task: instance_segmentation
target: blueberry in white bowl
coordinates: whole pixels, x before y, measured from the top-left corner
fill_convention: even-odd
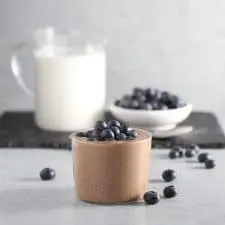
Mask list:
[[[168,130],[173,128],[179,123],[185,120],[190,114],[192,110],[192,104],[184,102],[179,96],[173,94],[166,91],[161,91],[157,89],[147,88],[143,88],[135,87],[130,94],[126,94],[121,98],[116,100],[111,104],[109,109],[114,116],[116,118],[127,123],[137,126],[147,127],[153,130]]]

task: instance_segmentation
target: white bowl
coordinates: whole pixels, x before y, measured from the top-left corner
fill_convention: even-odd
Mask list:
[[[166,130],[173,129],[179,123],[185,120],[190,114],[192,110],[192,104],[188,104],[183,107],[177,108],[178,109],[158,110],[141,110],[127,109],[119,107],[113,104],[109,108],[111,112],[116,118],[133,126],[142,127],[148,127],[148,129],[153,130]]]

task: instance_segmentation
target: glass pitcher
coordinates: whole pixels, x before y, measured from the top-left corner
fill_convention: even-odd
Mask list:
[[[102,115],[105,103],[106,87],[106,55],[104,50],[105,40],[93,39],[91,41],[85,36],[73,31],[65,32],[61,32],[57,31],[53,28],[49,27],[50,28],[40,29],[36,31],[31,41],[17,45],[14,50],[14,54],[12,55],[11,66],[13,74],[21,88],[29,95],[34,97],[35,105],[34,115],[36,124],[42,129],[54,131],[71,131],[93,127],[95,121],[99,119]],[[28,45],[32,45],[32,50],[35,62],[35,78],[34,91],[29,90],[22,77],[21,68],[18,58],[19,52]]]

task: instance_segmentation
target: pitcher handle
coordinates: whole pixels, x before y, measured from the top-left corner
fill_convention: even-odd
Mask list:
[[[33,92],[28,87],[24,81],[22,74],[21,66],[19,60],[18,56],[17,56],[20,51],[24,48],[30,46],[30,43],[28,42],[21,42],[14,47],[12,56],[11,57],[11,68],[13,75],[15,78],[20,87],[23,89],[26,94],[33,97]]]

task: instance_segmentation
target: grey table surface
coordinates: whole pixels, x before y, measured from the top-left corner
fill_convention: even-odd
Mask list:
[[[173,182],[176,186],[179,192],[178,196],[173,199],[161,199],[159,204],[152,206],[146,206],[142,202],[134,204],[117,205],[111,206],[98,205],[82,202],[76,199],[73,189],[73,180],[71,152],[66,151],[40,150],[36,149],[34,150],[6,149],[0,151],[0,225],[47,225],[51,224],[58,225],[90,224],[103,225],[119,224],[148,225],[152,224],[157,225],[213,225],[225,225],[225,166],[224,162],[225,158],[225,150],[210,151],[217,163],[217,167],[211,170],[207,170],[194,159],[189,160],[185,159],[169,160],[167,156],[168,151],[164,150],[156,150],[152,151],[151,175],[150,176],[149,189],[158,191],[160,194],[166,185],[159,177],[164,168],[174,168],[177,172],[177,179]],[[46,166],[53,167],[56,171],[56,178],[52,181],[44,182],[39,179],[39,171]]]

